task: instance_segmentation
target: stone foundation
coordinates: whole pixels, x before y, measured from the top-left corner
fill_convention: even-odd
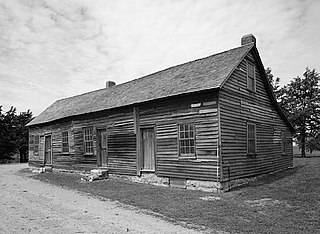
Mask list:
[[[222,192],[223,189],[220,182],[207,181],[191,180],[186,180],[186,189],[193,190],[199,190],[207,192],[215,192],[217,193]]]
[[[163,177],[159,177],[156,175],[152,173],[142,173],[142,174],[140,177],[136,176],[131,176],[114,174],[110,174],[109,177],[112,178],[121,179],[133,182],[139,183],[143,183],[161,186],[169,186],[169,178]]]
[[[56,172],[75,173],[83,175],[85,178],[84,180],[90,181],[98,179],[105,179],[109,178],[118,179],[124,180],[137,183],[142,183],[155,185],[160,186],[171,187],[192,190],[198,190],[208,192],[221,192],[225,189],[220,182],[208,181],[193,180],[177,178],[160,177],[153,173],[144,172],[139,176],[134,176],[114,174],[108,174],[108,170],[105,168],[99,169],[101,168],[94,169],[90,171],[71,170],[55,168],[50,168],[50,170],[46,170],[44,167],[38,168],[29,166],[30,170],[41,170],[42,172],[46,172],[51,171]]]
[[[208,192],[222,192],[222,187],[220,182],[192,180],[182,179],[181,178],[177,184],[176,179],[177,178],[159,177],[154,174],[150,173],[142,173],[141,177],[135,176],[120,175],[114,174],[110,174],[109,177],[112,178],[121,179],[133,182],[140,183],[150,184],[159,186],[163,186],[172,187],[191,190],[198,190]],[[175,181],[173,184],[173,180]]]

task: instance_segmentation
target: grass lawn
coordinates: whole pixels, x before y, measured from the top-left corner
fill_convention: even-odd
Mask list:
[[[307,149],[306,152],[305,151],[307,157],[320,157],[320,151],[313,151],[311,154]],[[293,153],[294,157],[301,157],[301,152],[298,146],[293,146]]]
[[[268,176],[226,193],[218,194],[186,190],[135,183],[112,179],[90,182],[81,181],[79,174],[57,173],[47,173],[32,175],[33,178],[60,186],[73,189],[106,199],[133,206],[157,213],[174,222],[178,222],[231,233],[320,233],[320,158],[309,158],[305,159],[294,158],[294,168]],[[210,198],[206,200],[200,199],[204,197]]]

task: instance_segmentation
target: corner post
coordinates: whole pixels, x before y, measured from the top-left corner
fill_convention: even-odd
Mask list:
[[[141,137],[140,126],[139,115],[139,111],[138,107],[134,106],[133,108],[134,122],[134,132],[136,135],[136,151],[137,175],[140,176],[141,174],[142,165],[141,154]]]
[[[217,96],[218,114],[218,140],[217,157],[217,164],[220,170],[216,170],[219,171],[217,175],[217,182],[222,183],[223,181],[223,164],[222,160],[221,143],[221,114],[220,101],[220,97],[219,92]]]

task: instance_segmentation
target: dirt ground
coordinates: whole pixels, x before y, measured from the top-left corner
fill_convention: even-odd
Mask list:
[[[62,188],[23,176],[19,175],[17,171],[27,167],[27,164],[8,164],[6,165],[0,165],[0,233],[105,233],[199,233],[198,231],[173,224],[155,216],[146,214],[135,208],[131,208],[115,202],[105,201],[90,197],[72,190]]]

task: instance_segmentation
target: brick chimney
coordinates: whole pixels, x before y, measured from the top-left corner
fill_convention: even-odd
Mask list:
[[[113,81],[107,81],[106,84],[106,88],[109,88],[116,85],[117,84]]]
[[[256,39],[254,35],[252,34],[247,34],[243,36],[242,35],[241,41],[241,45],[245,45],[247,44],[254,43],[256,46]]]

